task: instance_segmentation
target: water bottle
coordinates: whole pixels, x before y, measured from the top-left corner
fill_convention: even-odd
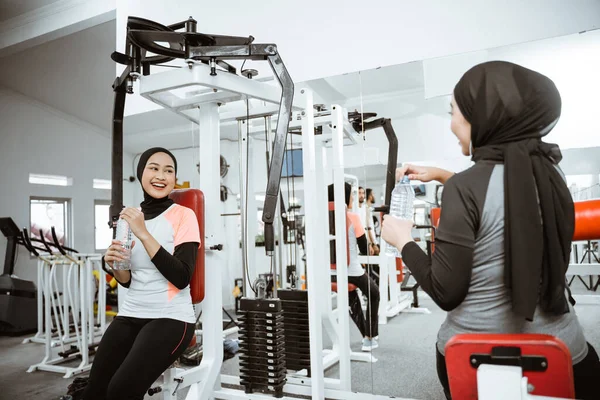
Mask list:
[[[113,264],[113,270],[130,270],[131,263],[130,260],[130,254],[132,238],[132,233],[129,225],[126,220],[120,218],[117,222],[116,231],[116,235],[115,239],[121,242],[123,248],[128,259],[123,261],[115,261]]]
[[[393,217],[405,220],[413,220],[413,216],[414,210],[413,206],[415,195],[414,191],[407,176],[404,176],[401,181],[397,183],[391,195],[391,199],[389,215]],[[391,256],[400,257],[399,251],[392,245],[388,244],[386,248],[386,255]]]

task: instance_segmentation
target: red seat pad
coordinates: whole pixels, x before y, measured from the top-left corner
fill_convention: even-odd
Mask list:
[[[447,344],[445,348],[445,356],[452,399],[471,400],[477,400],[477,369],[470,364],[474,354],[491,354],[494,347],[516,347],[520,349],[522,356],[541,356],[547,359],[547,369],[543,371],[524,371],[523,374],[534,387],[533,395],[573,399],[575,396],[572,363],[571,355],[566,345],[558,339],[549,335],[535,334],[461,334],[453,337]]]

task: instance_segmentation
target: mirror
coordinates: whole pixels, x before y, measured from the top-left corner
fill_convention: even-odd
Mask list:
[[[398,164],[406,163],[435,166],[456,172],[469,168],[473,163],[461,154],[456,138],[450,131],[450,101],[454,85],[469,68],[484,61],[495,60],[511,61],[546,75],[554,81],[560,92],[562,100],[562,115],[558,123],[544,141],[559,144],[564,156],[560,164],[575,200],[600,198],[600,137],[595,120],[600,104],[600,31],[584,33],[397,65],[325,78],[298,84],[311,89],[323,104],[338,104],[350,111],[377,114],[377,118],[390,118],[398,139]],[[426,399],[444,399],[435,366],[435,349],[438,330],[446,315],[416,284],[405,269],[403,282],[401,272],[389,279],[389,289],[381,292],[382,304],[379,310],[379,347],[370,353],[376,362],[351,362],[352,390],[380,395]],[[358,196],[358,186],[371,189],[373,206],[382,205],[384,198],[388,143],[383,130],[379,128],[365,132],[359,131],[357,144],[344,147],[345,172],[349,181],[357,182],[352,190]],[[426,253],[431,242],[430,209],[441,205],[442,184],[412,181],[416,196],[414,214],[416,227],[412,236]],[[375,281],[380,275],[380,257],[362,258],[366,270]],[[361,336],[355,324],[350,320],[349,324],[352,352],[361,352]],[[380,214],[371,211],[373,240],[380,244]],[[592,317],[579,314],[585,332],[591,332],[596,321]],[[360,194],[351,211],[361,214],[366,203]],[[337,377],[338,369],[332,366],[325,374],[329,377]],[[575,283],[572,289],[577,293],[582,293],[583,287]],[[396,267],[393,263],[387,266],[389,274],[395,273]],[[366,309],[367,300],[363,293],[362,302]]]

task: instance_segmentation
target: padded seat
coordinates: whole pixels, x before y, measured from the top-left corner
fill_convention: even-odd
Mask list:
[[[338,286],[337,282],[332,282],[331,285],[331,289],[333,292],[337,292],[338,290]],[[356,290],[357,288],[357,286],[353,284],[349,283],[348,284],[348,291],[351,292]]]
[[[533,387],[532,395],[571,399],[575,398],[572,360],[569,350],[563,342],[553,336],[538,334],[462,334],[454,336],[445,346],[445,356],[452,399],[473,400],[478,399],[477,378],[477,369],[480,364],[510,365],[521,366],[523,370],[523,375]]]

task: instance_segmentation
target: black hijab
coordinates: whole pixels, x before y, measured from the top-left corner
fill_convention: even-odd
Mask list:
[[[173,200],[170,199],[168,195],[162,198],[158,199],[151,196],[146,192],[142,185],[142,189],[144,193],[144,201],[140,204],[145,220],[149,220],[155,218],[167,209],[173,204]],[[145,151],[140,157],[137,167],[137,177],[141,185],[143,172],[150,157],[156,153],[160,152],[165,153],[171,157],[173,161],[175,172],[176,175],[177,171],[177,161],[173,154],[166,149],[159,147],[155,147]]]
[[[568,266],[571,242],[574,230],[574,205],[566,184],[556,167],[562,156],[557,145],[542,142],[541,138],[549,133],[558,121],[561,111],[561,97],[552,80],[541,74],[512,63],[496,61],[477,65],[464,74],[454,89],[455,100],[463,115],[471,123],[472,161],[490,160],[504,163],[505,229],[505,284],[511,290],[513,311],[531,321],[538,303],[545,312],[557,315],[569,312],[565,291],[565,273]]]
[[[347,182],[344,183],[345,193],[345,203],[347,207],[350,207],[349,200],[350,202],[350,198],[352,191],[352,185]],[[335,185],[332,184],[328,185],[328,201],[334,201],[334,186]]]

